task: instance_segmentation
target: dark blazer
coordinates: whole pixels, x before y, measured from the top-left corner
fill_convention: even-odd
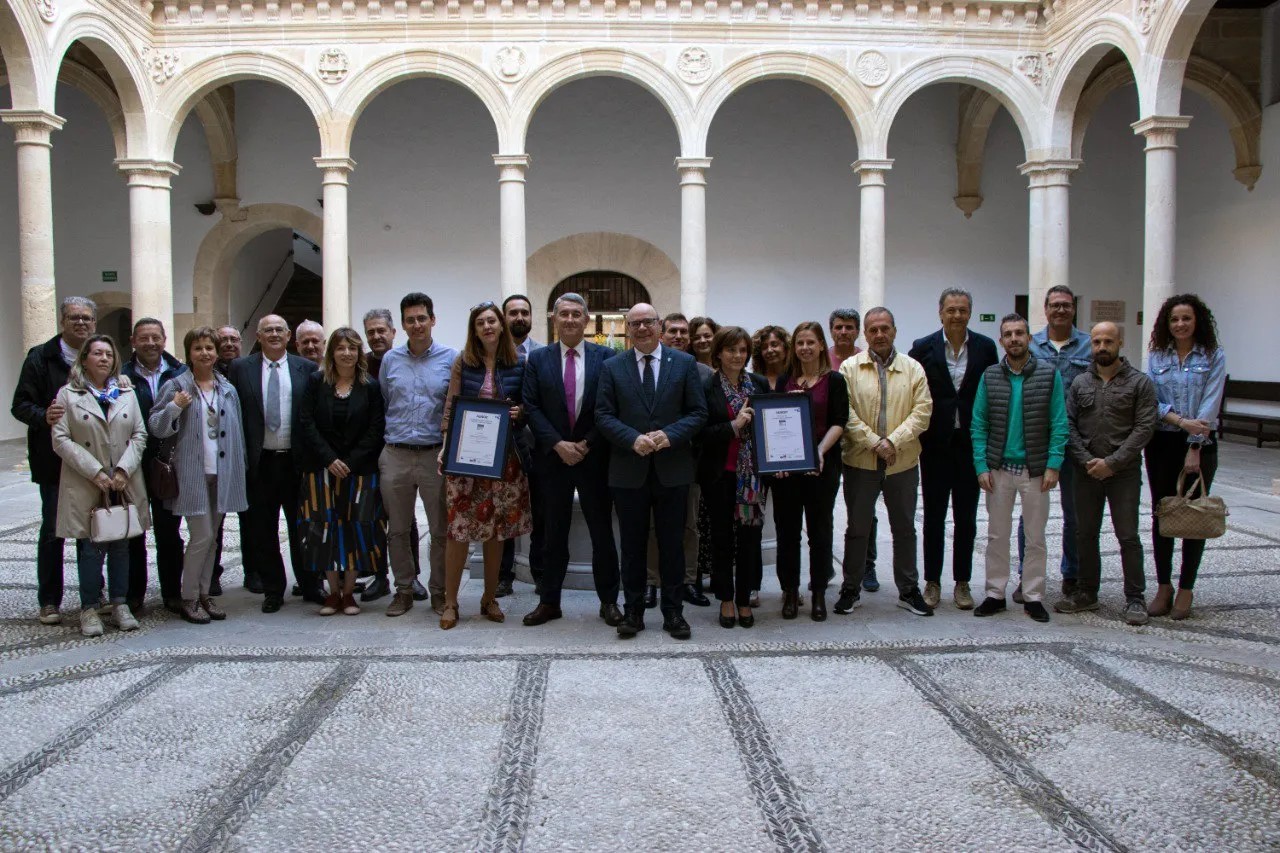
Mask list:
[[[600,431],[612,445],[609,472],[610,487],[641,488],[652,470],[663,487],[690,485],[695,477],[695,457],[691,443],[706,421],[707,413],[704,388],[694,357],[668,347],[662,347],[662,357],[653,405],[649,407],[644,401],[635,350],[629,349],[603,363],[596,405],[596,422]],[[632,447],[640,434],[663,429],[672,446],[646,457],[637,456]]]
[[[956,411],[959,410],[961,426],[967,431],[971,428],[973,404],[981,377],[985,369],[999,362],[995,341],[970,329],[966,371],[958,392],[953,384],[946,360],[946,344],[944,332],[940,329],[934,333],[916,340],[907,355],[923,365],[933,401],[933,410],[929,426],[920,438],[923,449],[947,447],[955,428]]]
[[[53,451],[51,427],[45,421],[46,412],[61,388],[68,380],[69,368],[62,356],[59,335],[29,350],[22,365],[14,395],[11,410],[12,415],[27,426],[27,442],[31,481],[44,485],[58,485],[63,461]]]
[[[586,441],[591,449],[588,458],[607,459],[608,446],[596,423],[596,401],[603,365],[616,354],[612,349],[589,342],[584,342],[584,381],[581,411],[570,432],[563,379],[560,344],[556,343],[536,349],[527,357],[523,395],[529,426],[535,441],[534,465],[545,467],[564,466],[553,447],[560,441]]]
[[[731,424],[727,399],[718,376],[714,376],[705,387],[707,411],[706,423],[701,431],[697,480],[704,488],[708,487],[724,473],[728,449],[735,436]],[[754,388],[754,394],[774,393],[763,375],[747,372]]]
[[[135,394],[144,422],[146,422],[155,403],[149,383],[139,374],[136,356],[124,364],[121,372],[131,380]],[[187,366],[166,352],[161,352],[164,368],[157,384],[157,392],[171,379],[187,371]],[[143,458],[144,463],[158,453],[160,440],[149,434]]]
[[[304,392],[299,418],[295,423],[293,444],[295,465],[300,472],[323,469],[339,458],[350,468],[353,474],[368,475],[378,472],[378,459],[384,445],[385,419],[385,405],[377,381],[354,385],[347,400],[347,417],[343,423],[336,422],[334,417],[337,400],[334,386],[324,381],[323,375],[318,371],[311,376]]]
[[[228,369],[228,378],[238,393],[243,420],[243,431],[248,459],[248,472],[251,477],[255,473],[263,448],[265,429],[265,418],[263,402],[263,389],[261,373],[264,360],[263,353],[259,352],[233,361]],[[286,354],[291,384],[291,416],[292,446],[297,447],[297,437],[303,398],[310,376],[318,370],[313,362],[293,354]]]

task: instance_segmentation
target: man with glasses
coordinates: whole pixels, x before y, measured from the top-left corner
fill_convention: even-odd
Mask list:
[[[51,429],[66,412],[55,400],[57,392],[67,382],[70,368],[84,343],[96,331],[96,303],[86,298],[72,296],[62,300],[60,311],[61,330],[59,335],[29,350],[21,368],[10,413],[27,426],[28,458],[32,481],[38,484],[41,500],[41,520],[37,548],[37,572],[39,620],[42,624],[55,625],[61,622],[60,606],[63,594],[63,561],[64,541],[55,534],[61,460],[53,450]]]
[[[696,464],[691,442],[707,421],[706,397],[694,357],[660,344],[657,312],[651,304],[639,303],[627,311],[626,320],[633,347],[604,363],[595,416],[600,430],[612,446],[608,478],[617,511],[621,541],[625,615],[617,630],[621,637],[630,637],[643,630],[648,540],[651,520],[656,525],[662,592],[663,629],[675,639],[689,639],[692,631],[683,616],[682,587],[686,570],[682,541],[689,486],[694,480]]]
[[[217,342],[218,360],[214,367],[225,376],[230,363],[242,356],[242,338],[239,330],[233,326],[227,325],[217,330]]]

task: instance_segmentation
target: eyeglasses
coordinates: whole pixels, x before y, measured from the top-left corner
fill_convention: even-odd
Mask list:
[[[288,327],[270,326],[259,330],[263,334],[271,335],[276,334],[276,335],[285,334],[288,332]]]
[[[627,321],[628,326],[635,328],[646,328],[655,326],[658,322],[656,318],[642,318],[640,319]]]
[[[1074,309],[1074,303],[1050,303],[1047,307],[1049,311],[1055,311],[1062,312],[1069,311]]]
[[[96,317],[85,315],[73,315],[71,316],[66,316],[64,319],[76,325],[86,325],[96,323]]]

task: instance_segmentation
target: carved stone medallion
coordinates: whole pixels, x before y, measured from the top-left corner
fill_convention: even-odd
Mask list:
[[[1136,20],[1139,31],[1144,34],[1148,33],[1152,27],[1154,18],[1159,9],[1160,0],[1137,0],[1136,7]]]
[[[47,23],[53,23],[56,19],[58,15],[58,9],[55,0],[35,0],[35,5],[41,19]]]
[[[171,51],[165,51],[149,48],[144,48],[141,53],[142,60],[149,74],[154,82],[162,85],[175,75],[179,61],[178,53]]]
[[[706,81],[712,73],[712,62],[710,54],[703,48],[694,46],[684,49],[680,54],[677,60],[677,69],[682,79],[689,84],[698,85]]]
[[[890,78],[890,67],[887,57],[878,51],[870,50],[862,53],[855,64],[855,73],[859,81],[870,87],[876,87],[885,83]]]
[[[317,64],[317,73],[323,82],[330,84],[337,84],[343,81],[349,72],[350,63],[347,54],[339,48],[334,47],[325,50],[320,54]]]
[[[524,51],[518,46],[505,46],[498,51],[493,62],[494,71],[501,80],[508,82],[515,82],[525,75],[527,61]]]

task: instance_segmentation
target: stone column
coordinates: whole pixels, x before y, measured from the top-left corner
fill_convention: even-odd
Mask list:
[[[152,317],[161,321],[169,332],[167,348],[173,353],[181,348],[174,335],[171,227],[171,179],[178,174],[180,167],[174,162],[140,159],[120,159],[115,163],[126,176],[129,189],[132,308],[133,318]]]
[[[712,158],[676,158],[675,163],[680,179],[681,197],[681,297],[679,310],[689,317],[705,315],[707,298],[706,205],[706,170],[711,166]],[[660,316],[667,308],[659,308]]]
[[[1033,331],[1045,326],[1044,301],[1048,288],[1061,284],[1069,286],[1069,192],[1071,175],[1080,165],[1079,159],[1028,161],[1019,167],[1021,173],[1029,178],[1029,257],[1028,322]]]
[[[885,305],[885,251],[886,237],[885,214],[885,173],[890,170],[894,161],[890,159],[860,159],[851,165],[860,178],[859,307],[860,312],[864,314],[868,309]]]
[[[500,281],[503,298],[513,295],[526,293],[527,270],[525,188],[526,174],[532,160],[528,154],[494,155],[494,161],[499,170],[500,214]]]
[[[1151,116],[1133,124],[1134,132],[1145,137],[1146,169],[1144,248],[1144,283],[1143,300],[1144,332],[1148,330],[1163,302],[1175,293],[1176,191],[1176,132],[1189,126],[1190,116]],[[1147,360],[1146,346],[1142,346],[1144,370]]]
[[[53,337],[58,331],[56,300],[50,153],[52,132],[61,128],[66,120],[51,113],[33,110],[0,110],[0,119],[14,128],[17,151],[17,177],[22,337],[24,351]]]
[[[351,323],[350,272],[348,245],[348,188],[349,176],[355,165],[355,161],[345,157],[316,157],[315,162],[322,172],[323,220],[322,271],[322,323],[327,333]]]

